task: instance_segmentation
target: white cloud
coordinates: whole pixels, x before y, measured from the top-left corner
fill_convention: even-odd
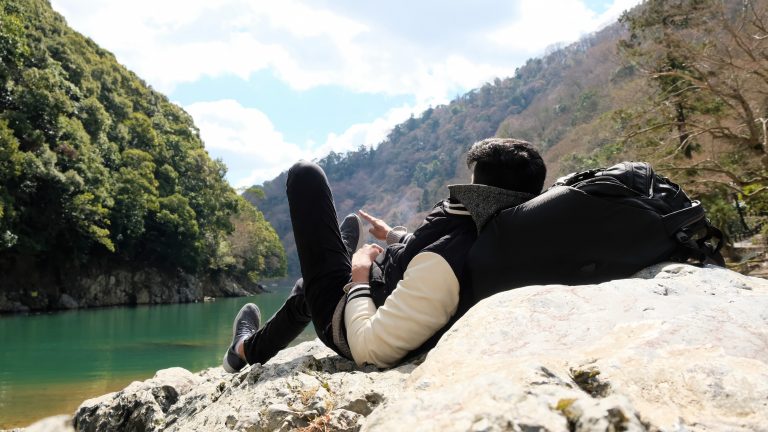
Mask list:
[[[613,22],[620,17],[622,13],[633,8],[635,6],[641,2],[638,0],[615,0],[608,8],[600,17],[597,23],[601,26],[604,26]]]
[[[229,168],[228,176],[234,187],[245,187],[272,179],[300,159],[310,160],[322,158],[331,151],[344,152],[357,149],[362,145],[368,147],[377,145],[385,138],[393,126],[406,120],[412,113],[421,111],[427,107],[415,107],[403,106],[391,110],[384,116],[370,123],[354,124],[341,134],[328,134],[324,143],[318,145],[313,142],[306,143],[301,147],[285,140],[265,114],[257,109],[245,107],[235,100],[221,100],[209,102],[198,102],[184,107],[193,117],[208,151],[214,157],[219,157],[226,161]]]
[[[236,100],[221,100],[210,102],[199,102],[184,107],[193,117],[207,149],[212,156],[221,158],[226,161],[229,168],[228,176],[235,187],[248,186],[274,177],[292,163],[304,156],[305,151],[295,144],[286,142],[281,134],[276,130],[267,116],[257,109],[244,107]]]
[[[560,0],[555,7],[549,2],[538,0],[521,0],[518,2],[520,9],[520,15],[511,23],[488,33],[488,39],[498,46],[509,50],[535,55],[542,52],[546,47],[557,43],[574,41],[586,34],[593,32],[616,20],[623,11],[630,8],[639,2],[638,0],[615,0],[604,13],[598,14],[591,10],[580,0]]]
[[[370,123],[352,124],[342,133],[313,138],[315,142],[289,143],[262,111],[233,100],[194,103],[185,107],[193,116],[212,155],[223,159],[230,169],[229,178],[238,186],[256,183],[273,177],[297,159],[323,157],[329,150],[342,151],[378,144],[393,126],[431,105],[444,103],[460,93],[492,79],[512,75],[516,67],[554,43],[571,41],[614,20],[623,11],[641,0],[614,0],[603,14],[594,13],[580,0],[476,0],[471,2],[391,0],[385,4],[352,0],[282,0],[278,2],[242,0],[99,0],[52,0],[53,6],[66,17],[71,25],[117,55],[118,60],[161,91],[170,92],[179,84],[197,81],[204,77],[238,76],[246,80],[258,71],[268,70],[298,92],[321,85],[339,86],[354,92],[410,96],[416,104],[395,108]]]
[[[443,3],[422,5],[403,0],[395,0],[386,6],[365,2],[284,0],[277,2],[238,0],[162,0],[103,0],[96,2],[81,0],[53,0],[54,7],[65,15],[72,25],[115,53],[119,59],[160,90],[170,92],[178,83],[193,82],[205,76],[236,75],[247,79],[253,73],[268,69],[294,89],[302,90],[321,85],[339,85],[358,92],[413,95],[420,103],[433,98],[445,99],[455,95],[456,90],[476,87],[497,76],[510,76],[521,62],[555,42],[570,41],[604,23],[606,17],[618,15],[616,11],[636,4],[640,0],[616,0],[604,15],[598,15],[587,8],[581,0],[544,1],[540,0],[520,0],[504,3],[487,0],[478,0],[477,4]]]
[[[327,137],[325,143],[318,147],[312,147],[312,158],[320,158],[332,151],[339,152],[344,152],[357,149],[361,146],[370,147],[375,147],[384,140],[394,126],[408,119],[410,115],[424,110],[429,106],[411,106],[405,105],[400,107],[389,110],[385,115],[369,123],[361,123],[350,126],[347,130],[340,134],[330,133]]]

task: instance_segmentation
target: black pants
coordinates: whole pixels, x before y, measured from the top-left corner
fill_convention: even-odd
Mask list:
[[[338,353],[332,338],[331,320],[335,309],[343,294],[343,286],[351,280],[351,263],[340,234],[332,195],[326,175],[319,166],[310,162],[300,161],[291,167],[287,175],[286,189],[292,225],[302,276],[297,282],[285,304],[254,334],[244,341],[246,359],[249,364],[265,362],[286,346],[299,335],[311,320],[321,341]]]

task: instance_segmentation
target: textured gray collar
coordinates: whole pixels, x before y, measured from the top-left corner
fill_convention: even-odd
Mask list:
[[[458,185],[448,185],[450,197],[458,201],[465,206],[470,213],[476,225],[479,232],[494,215],[501,210],[519,205],[535,197],[535,195],[527,193],[514,191],[480,184],[462,184]]]

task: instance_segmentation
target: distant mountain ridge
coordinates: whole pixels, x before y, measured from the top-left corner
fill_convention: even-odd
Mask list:
[[[565,173],[614,164],[622,160],[644,160],[653,163],[655,170],[683,186],[685,192],[703,203],[709,218],[733,240],[761,232],[768,239],[768,21],[768,0],[682,0],[678,1],[646,0],[620,17],[618,22],[563,48],[553,49],[541,58],[530,59],[509,78],[497,79],[444,105],[433,108],[394,127],[388,137],[377,148],[330,155],[320,160],[332,185],[340,217],[361,207],[393,224],[406,224],[414,229],[431,205],[445,196],[447,184],[466,182],[469,174],[463,160],[471,143],[490,136],[522,138],[538,146],[548,166],[548,184]],[[289,255],[289,273],[298,274],[283,188],[285,174],[263,185],[264,198],[254,199],[277,229]],[[732,255],[734,263],[751,258]]]
[[[446,196],[446,184],[467,182],[469,175],[465,162],[466,151],[473,142],[492,136],[524,138],[539,147],[548,164],[550,181],[565,169],[579,168],[592,161],[572,155],[586,154],[614,143],[617,138],[601,129],[606,121],[599,114],[613,108],[615,87],[626,86],[636,78],[615,59],[615,45],[624,31],[619,24],[614,24],[569,46],[557,50],[543,57],[529,60],[517,70],[514,77],[497,79],[456,99],[449,104],[432,108],[394,127],[386,139],[374,149],[364,148],[344,154],[333,153],[317,161],[325,170],[332,187],[339,217],[362,208],[394,224],[407,224],[411,229],[415,228],[432,205]],[[299,274],[284,188],[286,172],[260,186],[264,194],[245,193],[246,198],[257,205],[276,230],[286,248],[289,274],[295,276]],[[574,128],[583,135],[576,143],[573,138]]]

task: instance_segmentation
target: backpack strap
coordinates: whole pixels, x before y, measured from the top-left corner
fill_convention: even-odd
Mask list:
[[[596,174],[604,170],[604,168],[597,168],[589,170],[580,172],[575,172],[562,177],[558,178],[550,188],[557,186],[572,186],[584,180],[592,178],[596,176]]]
[[[668,235],[672,236],[676,236],[679,231],[684,228],[692,225],[705,218],[705,212],[699,201],[693,200],[690,207],[675,211],[666,215],[662,216],[662,222]]]
[[[714,263],[724,267],[723,259],[719,252],[723,245],[723,232],[710,224],[706,217],[704,210],[699,201],[693,200],[691,207],[676,211],[662,217],[662,222],[668,234],[673,237],[687,254],[697,260],[702,264]],[[713,246],[710,240],[717,239],[717,244]],[[699,239],[694,236],[700,234]]]

